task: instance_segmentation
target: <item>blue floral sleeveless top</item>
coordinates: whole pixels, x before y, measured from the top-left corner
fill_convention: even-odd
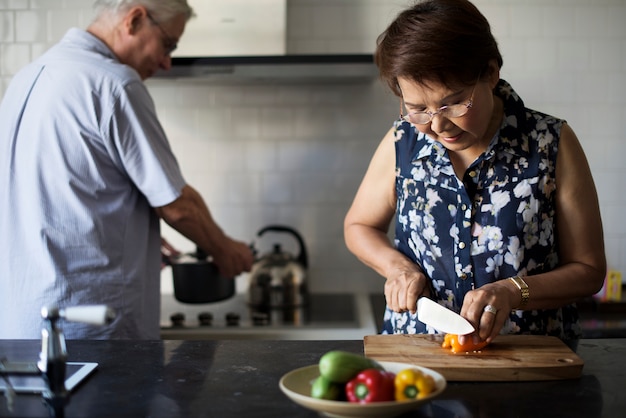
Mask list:
[[[494,92],[504,102],[504,118],[500,128],[485,151],[466,171],[461,180],[456,176],[446,149],[420,132],[410,123],[398,120],[394,125],[396,138],[396,189],[397,199],[395,233],[395,247],[419,265],[431,280],[434,297],[441,304],[459,313],[466,292],[492,282],[517,275],[533,275],[553,269],[559,264],[555,231],[555,172],[560,130],[565,121],[528,109],[507,82],[500,80]],[[566,341],[580,338],[581,334],[576,306],[570,305],[559,309],[512,312],[502,333],[554,335]],[[394,312],[386,308],[382,333],[437,333],[433,329],[418,321],[415,314]]]

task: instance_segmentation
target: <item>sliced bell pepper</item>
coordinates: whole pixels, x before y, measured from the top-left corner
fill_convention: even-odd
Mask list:
[[[474,343],[472,339],[468,338],[464,344],[459,344],[459,336],[455,334],[446,334],[444,338],[444,342],[442,343],[442,347],[451,349],[452,353],[469,352],[473,352],[478,351],[488,345],[487,341],[483,341],[478,343]]]
[[[358,403],[367,403],[389,401],[395,400],[395,389],[394,382],[395,374],[387,371],[375,369],[367,369],[362,371],[354,378],[346,384],[346,396],[349,402]]]
[[[436,385],[432,376],[425,374],[418,369],[410,368],[400,371],[395,378],[395,399],[398,401],[417,399],[423,398],[436,389]]]

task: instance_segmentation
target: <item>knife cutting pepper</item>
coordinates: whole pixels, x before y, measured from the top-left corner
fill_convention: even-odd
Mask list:
[[[435,389],[435,382],[432,376],[422,373],[419,369],[409,368],[401,371],[396,375],[394,383],[395,387],[395,399],[398,401],[417,399],[423,398]]]
[[[443,341],[442,346],[444,348],[449,348],[453,353],[466,352],[471,352],[478,351],[488,345],[488,341],[482,341],[478,343],[473,342],[473,338],[468,338],[465,343],[461,344],[459,341],[459,336],[455,334],[446,334]]]
[[[354,378],[346,384],[346,396],[349,402],[358,403],[367,403],[389,401],[394,401],[395,397],[395,374],[387,371],[375,369],[367,369],[362,371]]]

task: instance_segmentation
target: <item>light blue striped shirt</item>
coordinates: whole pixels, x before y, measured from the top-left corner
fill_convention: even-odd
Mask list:
[[[179,197],[185,182],[156,114],[153,101],[136,71],[120,63],[104,43],[86,31],[72,28],[57,45],[15,75],[0,106],[0,338],[40,338],[40,307],[55,303],[62,307],[89,304],[109,304],[119,316],[110,326],[102,327],[62,323],[66,338],[159,338],[160,229],[158,217],[152,208],[169,204]]]

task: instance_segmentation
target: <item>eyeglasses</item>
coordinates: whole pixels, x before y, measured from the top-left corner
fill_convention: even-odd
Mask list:
[[[177,41],[167,33],[163,27],[158,23],[150,13],[146,13],[148,18],[154,25],[156,25],[161,32],[163,36],[162,42],[164,50],[166,55],[170,55],[177,47]]]
[[[420,111],[412,112],[406,115],[402,113],[404,101],[401,99],[400,110],[400,118],[414,124],[424,125],[431,122],[435,115],[439,114],[448,118],[458,118],[466,115],[473,104],[473,96],[475,88],[479,81],[478,79],[473,88],[469,99],[466,103],[462,103],[440,107],[436,112],[426,111]]]

